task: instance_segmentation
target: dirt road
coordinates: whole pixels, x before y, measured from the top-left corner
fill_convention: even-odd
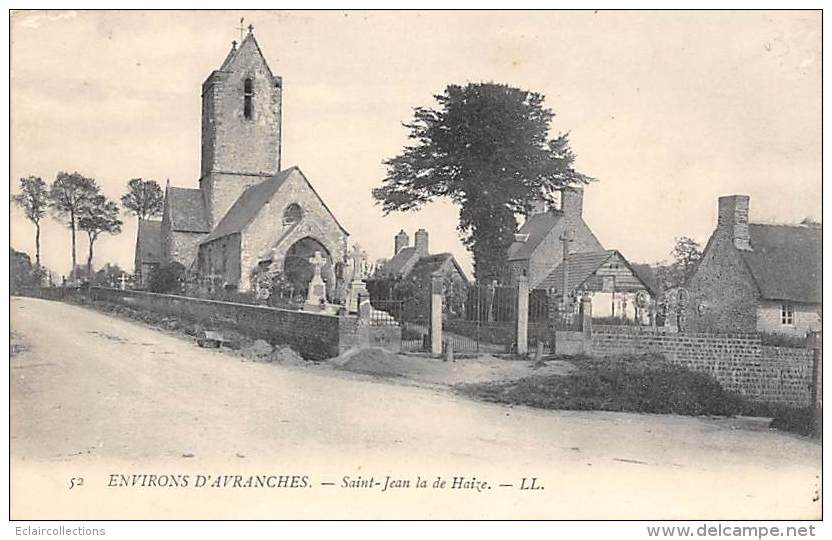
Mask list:
[[[33,299],[11,299],[11,327],[25,348],[11,357],[12,516],[16,518],[554,518],[810,518],[819,515],[820,445],[798,437],[766,430],[738,428],[742,421],[634,414],[541,411],[474,402],[443,392],[322,369],[243,362],[238,356],[202,349],[186,340],[76,306]]]

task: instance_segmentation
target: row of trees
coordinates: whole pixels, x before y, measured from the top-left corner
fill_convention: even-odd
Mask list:
[[[123,222],[120,217],[119,205],[102,194],[100,188],[95,179],[77,173],[59,172],[51,185],[35,175],[21,178],[19,182],[19,193],[13,196],[14,203],[21,208],[27,219],[35,226],[35,268],[41,268],[41,225],[48,211],[57,219],[66,224],[71,234],[71,254],[73,274],[77,266],[77,231],[87,233],[88,249],[86,265],[87,276],[92,276],[92,264],[95,242],[104,234],[116,235],[121,233]],[[136,178],[129,181],[127,193],[120,198],[123,208],[140,219],[145,219],[161,214],[164,196],[158,182]]]

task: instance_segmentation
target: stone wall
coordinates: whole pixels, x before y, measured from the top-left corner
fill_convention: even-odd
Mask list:
[[[686,316],[686,328],[692,332],[753,332],[757,330],[756,310],[758,293],[757,287],[740,254],[734,247],[732,238],[723,230],[717,229],[710,239],[695,272],[687,282],[686,287],[690,293],[690,299]]]
[[[591,343],[587,353],[595,357],[625,354],[661,353],[672,363],[712,375],[725,388],[757,401],[803,406],[811,404],[812,352],[808,349],[763,346],[758,334],[683,334],[659,332],[646,327],[607,326],[593,325]]]
[[[357,317],[340,317],[331,315],[279,309],[268,307],[127,290],[93,288],[92,295],[94,300],[106,301],[149,310],[173,316],[209,327],[230,328],[252,337],[266,340],[273,344],[288,344],[308,360],[320,360],[337,356],[353,347],[364,346],[381,346],[397,352],[400,348],[401,332],[400,327],[373,327],[360,321]]]

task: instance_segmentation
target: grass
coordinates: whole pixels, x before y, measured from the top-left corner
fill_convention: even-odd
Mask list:
[[[742,412],[744,403],[741,397],[725,390],[717,381],[708,375],[670,364],[658,355],[634,355],[597,359],[576,356],[570,360],[579,368],[569,375],[535,375],[514,381],[459,385],[458,390],[464,394],[495,402],[526,405],[546,409],[622,411],[631,412],[694,415],[734,415]]]
[[[752,402],[733,392],[727,391],[710,375],[670,364],[660,355],[648,354],[595,359],[583,356],[568,358],[578,369],[568,375],[534,375],[517,380],[457,385],[456,390],[464,395],[493,402],[528,406],[545,409],[578,410],[592,410],[663,414],[732,416],[739,415],[766,417],[773,418],[770,427],[803,435],[813,435],[814,408]]]

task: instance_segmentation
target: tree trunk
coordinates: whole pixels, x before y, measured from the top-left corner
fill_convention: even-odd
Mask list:
[[[40,256],[40,227],[38,222],[35,223],[36,229],[35,241],[36,253],[36,267],[39,269],[41,265]]]
[[[92,276],[92,267],[93,251],[95,239],[92,235],[89,235],[89,249],[88,253],[86,273],[87,273],[87,278],[90,283],[93,281]]]
[[[74,212],[70,212],[70,226],[71,232],[72,250],[71,254],[72,258],[72,265],[70,274],[70,278],[73,279],[75,273],[77,260],[76,255],[76,229]]]

